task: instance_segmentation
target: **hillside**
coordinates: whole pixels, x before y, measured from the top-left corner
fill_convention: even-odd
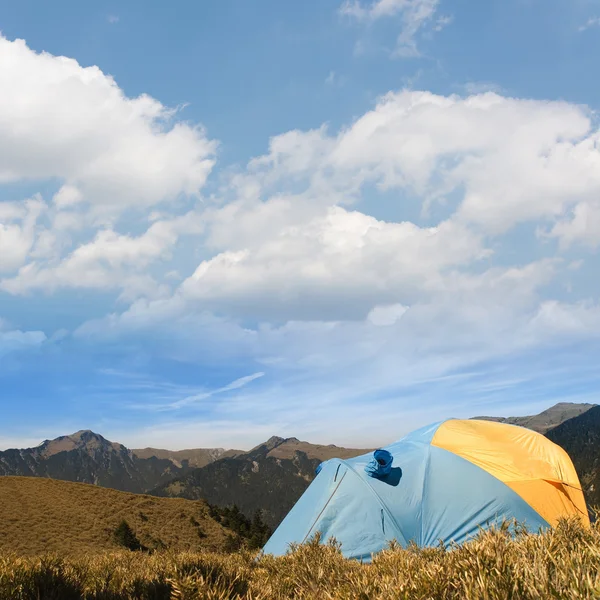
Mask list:
[[[462,600],[489,599],[539,600],[551,599],[571,600],[598,599],[600,587],[600,531],[597,525],[585,531],[576,523],[568,523],[550,532],[531,536],[521,535],[511,536],[509,531],[481,531],[474,540],[458,548],[403,549],[396,547],[376,556],[372,564],[345,559],[337,549],[328,545],[306,544],[287,556],[276,558],[248,553],[167,553],[113,552],[102,555],[84,555],[50,560],[39,557],[2,557],[0,564],[0,600],[173,600],[177,599],[280,600],[294,599],[315,600],[388,600],[411,599]]]
[[[322,462],[334,458],[346,459],[372,451],[372,449],[351,449],[340,447],[333,445],[319,445],[301,441],[294,437],[288,438],[283,438],[274,436],[266,442],[255,447],[251,452],[255,451],[264,446],[268,449],[267,456],[273,458],[290,459],[294,458],[296,452],[302,452],[306,454],[309,459],[317,459]]]
[[[546,436],[551,440],[562,447],[570,456],[579,475],[588,504],[594,506],[600,506],[600,406],[595,406],[582,414],[567,421],[547,432]]]
[[[160,498],[121,492],[92,485],[28,477],[0,477],[0,550],[28,554],[56,551],[63,555],[76,555],[82,552],[93,552],[118,549],[111,534],[123,518],[127,521],[143,545],[151,548],[163,546],[177,551],[222,550],[226,545],[228,531],[210,517],[209,508],[205,502],[192,502],[185,500]]]
[[[262,510],[265,522],[272,528],[276,527],[306,489],[314,477],[316,468],[322,461],[335,456],[347,457],[362,454],[364,450],[351,450],[329,446],[316,446],[291,438],[286,439],[274,437],[243,455],[221,459],[150,491],[158,496],[177,497],[192,499],[205,498],[209,503],[224,506],[236,504],[245,515],[251,516],[258,510]]]
[[[134,493],[142,493],[188,471],[187,466],[178,466],[171,460],[154,457],[140,458],[124,446],[107,440],[100,435],[89,430],[85,430],[51,440],[47,440],[35,448],[21,449],[12,449],[0,452],[0,475],[46,477],[75,482],[88,483]]]
[[[487,420],[522,426],[531,429],[540,433],[544,433],[553,428],[563,423],[588,411],[597,405],[585,403],[580,404],[574,403],[558,403],[536,415],[523,416],[519,417],[505,417],[483,416],[471,417],[474,419]]]
[[[142,449],[132,449],[133,454],[142,459],[149,459],[153,457],[163,460],[170,460],[178,467],[200,468],[218,459],[238,455],[244,452],[240,450],[228,450],[221,448],[208,448],[188,449],[177,451],[147,447]]]

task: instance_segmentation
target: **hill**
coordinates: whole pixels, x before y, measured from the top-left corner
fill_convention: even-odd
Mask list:
[[[571,403],[558,403],[536,415],[516,417],[503,417],[485,416],[471,417],[474,419],[487,420],[522,426],[531,429],[540,433],[544,433],[553,428],[569,420],[582,414],[596,406],[595,404],[581,403],[583,404]]]
[[[550,440],[559,445],[569,454],[578,473],[588,504],[592,506],[600,506],[600,406],[596,406],[546,432],[546,435]]]
[[[286,439],[274,437],[247,453],[218,460],[150,491],[158,496],[194,499],[205,498],[209,503],[221,506],[236,504],[245,515],[251,516],[258,510],[262,510],[264,520],[272,528],[276,527],[306,489],[315,476],[315,469],[322,461],[335,456],[346,457],[362,454],[364,450],[352,450],[330,446],[316,446],[291,438]]]
[[[143,449],[132,449],[134,455],[142,459],[149,459],[153,457],[164,460],[170,460],[173,464],[179,468],[199,468],[204,466],[221,458],[238,455],[244,452],[240,450],[228,450],[221,448],[209,448],[189,449],[177,451],[147,447]]]
[[[210,507],[204,502],[161,498],[127,493],[92,485],[29,477],[9,477],[0,477],[0,550],[14,552],[23,555],[54,551],[64,555],[77,555],[83,552],[94,552],[119,549],[112,534],[123,518],[127,521],[143,545],[149,548],[165,547],[178,551],[223,550],[227,545],[230,532],[210,516]]]
[[[0,475],[47,477],[69,481],[87,483],[135,493],[142,493],[188,471],[188,467],[176,465],[172,460],[154,457],[141,458],[121,444],[109,441],[100,435],[88,430],[82,430],[73,434],[46,441],[34,448],[22,449],[12,449],[0,452]]]

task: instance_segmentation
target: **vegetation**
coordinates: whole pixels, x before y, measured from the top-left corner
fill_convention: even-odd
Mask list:
[[[240,510],[236,505],[229,507],[221,507],[214,505],[210,505],[209,510],[210,516],[225,527],[233,531],[241,538],[247,541],[247,546],[251,549],[257,549],[263,547],[271,535],[272,531],[263,521],[260,511],[256,511],[252,520],[248,519]]]
[[[129,548],[136,538],[141,546],[151,550],[166,548],[176,551],[223,551],[228,543],[228,535],[232,533],[210,516],[209,507],[205,502],[162,498],[127,493],[92,485],[30,477],[0,477],[0,503],[1,509],[0,530],[0,552],[14,552],[20,555],[31,555],[54,551],[62,556],[116,550],[124,545]],[[130,532],[122,525],[124,520]]]
[[[577,471],[588,503],[592,505],[600,504],[600,406],[596,406],[580,415],[566,421],[546,434],[549,439],[563,448],[570,456]]]
[[[600,527],[597,522],[589,529],[585,529],[573,518],[541,536],[519,530],[513,539],[507,526],[481,533],[472,541],[457,548],[403,549],[393,546],[377,555],[371,565],[344,559],[335,543],[322,545],[317,538],[304,545],[295,547],[286,557],[259,556],[247,550],[232,554],[156,552],[152,554],[126,551],[91,554],[70,558],[58,558],[54,556],[26,557],[0,554],[0,600],[60,599],[65,600],[115,600],[124,599],[153,600],[195,599],[218,600],[338,599],[379,600],[422,599],[458,600],[510,598],[516,600],[553,598],[568,599],[600,598]]]
[[[142,545],[127,521],[123,519],[116,528],[113,534],[114,539],[117,544],[133,551],[145,549]]]
[[[273,448],[269,445],[263,445],[248,453],[234,457],[220,459],[200,469],[195,469],[187,475],[173,480],[150,491],[151,494],[160,497],[175,497],[193,500],[204,499],[211,504],[225,507],[236,504],[245,516],[251,519],[258,509],[262,511],[261,517],[270,528],[276,528],[307,488],[315,475],[315,470],[321,461],[316,458],[309,458],[306,453],[298,450],[294,451],[293,458],[279,458],[270,455],[275,450],[279,450],[280,446]]]

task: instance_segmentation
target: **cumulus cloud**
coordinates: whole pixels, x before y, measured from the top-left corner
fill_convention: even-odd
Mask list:
[[[0,181],[59,181],[45,199],[37,195],[24,202],[0,202],[0,292],[16,295],[71,289],[112,291],[127,307],[80,325],[71,343],[144,349],[145,354],[205,366],[236,365],[229,384],[211,386],[212,421],[223,423],[271,422],[286,431],[299,423],[309,431],[307,417],[347,407],[345,427],[367,421],[359,400],[369,397],[400,414],[397,399],[416,387],[462,375],[482,362],[558,346],[566,340],[586,341],[600,335],[600,314],[597,303],[576,288],[567,301],[556,293],[556,282],[579,275],[569,267],[577,263],[584,272],[600,236],[600,136],[589,109],[569,103],[511,98],[494,92],[445,96],[423,91],[393,91],[381,97],[369,111],[335,132],[325,125],[308,131],[294,130],[272,137],[266,151],[225,180],[211,204],[173,202],[182,194],[199,194],[213,165],[215,146],[198,127],[177,121],[174,113],[150,97],[128,98],[109,76],[68,59],[33,52],[23,42],[0,39],[0,86],[10,91],[0,99]],[[425,22],[434,24],[437,2],[381,1],[345,6],[360,21],[411,15],[418,26],[403,43],[407,47]],[[0,331],[0,348],[35,347],[45,342],[44,334],[19,325]],[[371,202],[383,197],[399,218],[375,216]],[[178,406],[184,411],[198,410],[203,396],[188,394]],[[527,254],[510,237],[520,225]],[[488,390],[506,383],[488,381]],[[245,385],[265,374],[260,384]]]
[[[181,194],[198,194],[214,164],[215,143],[207,139],[201,128],[180,122],[171,123],[175,112],[147,95],[129,99],[111,77],[95,66],[83,67],[73,59],[34,51],[21,39],[12,41],[0,35],[0,88],[4,91],[0,100],[0,182],[56,178],[65,184],[55,197],[56,205],[63,206],[84,201],[111,211],[120,211],[126,206],[146,207],[174,199]]]
[[[448,267],[467,264],[488,255],[477,236],[453,223],[447,222],[433,228],[421,228],[411,223],[385,223],[357,211],[350,211],[336,207],[300,226],[291,225],[279,231],[273,238],[258,240],[246,250],[224,252],[202,263],[180,288],[182,296],[210,309],[218,308],[232,314],[264,318],[319,320],[364,318],[372,307],[381,302],[396,302],[411,303],[444,286],[440,271]]]
[[[35,242],[37,220],[45,209],[45,205],[39,196],[20,203],[14,202],[0,202],[0,274],[13,271],[25,263]]]
[[[0,284],[0,288],[13,294],[21,294],[37,290],[51,292],[64,287],[98,289],[107,289],[122,287],[151,296],[157,287],[153,279],[144,273],[150,262],[167,258],[180,235],[202,232],[203,225],[197,213],[192,212],[185,215],[167,220],[155,221],[143,235],[135,237],[119,234],[110,229],[100,230],[92,241],[78,246],[71,254],[52,263],[47,261],[31,262],[21,268],[15,277],[4,279]]]

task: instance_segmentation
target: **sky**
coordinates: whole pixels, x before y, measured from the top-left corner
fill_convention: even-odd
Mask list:
[[[384,445],[425,424],[452,417],[534,414],[558,402],[598,402],[600,343],[600,85],[596,74],[600,45],[600,0],[345,0],[177,2],[97,2],[24,0],[3,7],[0,25],[0,448],[25,447],[85,428],[131,447],[221,447],[247,449],[274,435],[355,447]]]

